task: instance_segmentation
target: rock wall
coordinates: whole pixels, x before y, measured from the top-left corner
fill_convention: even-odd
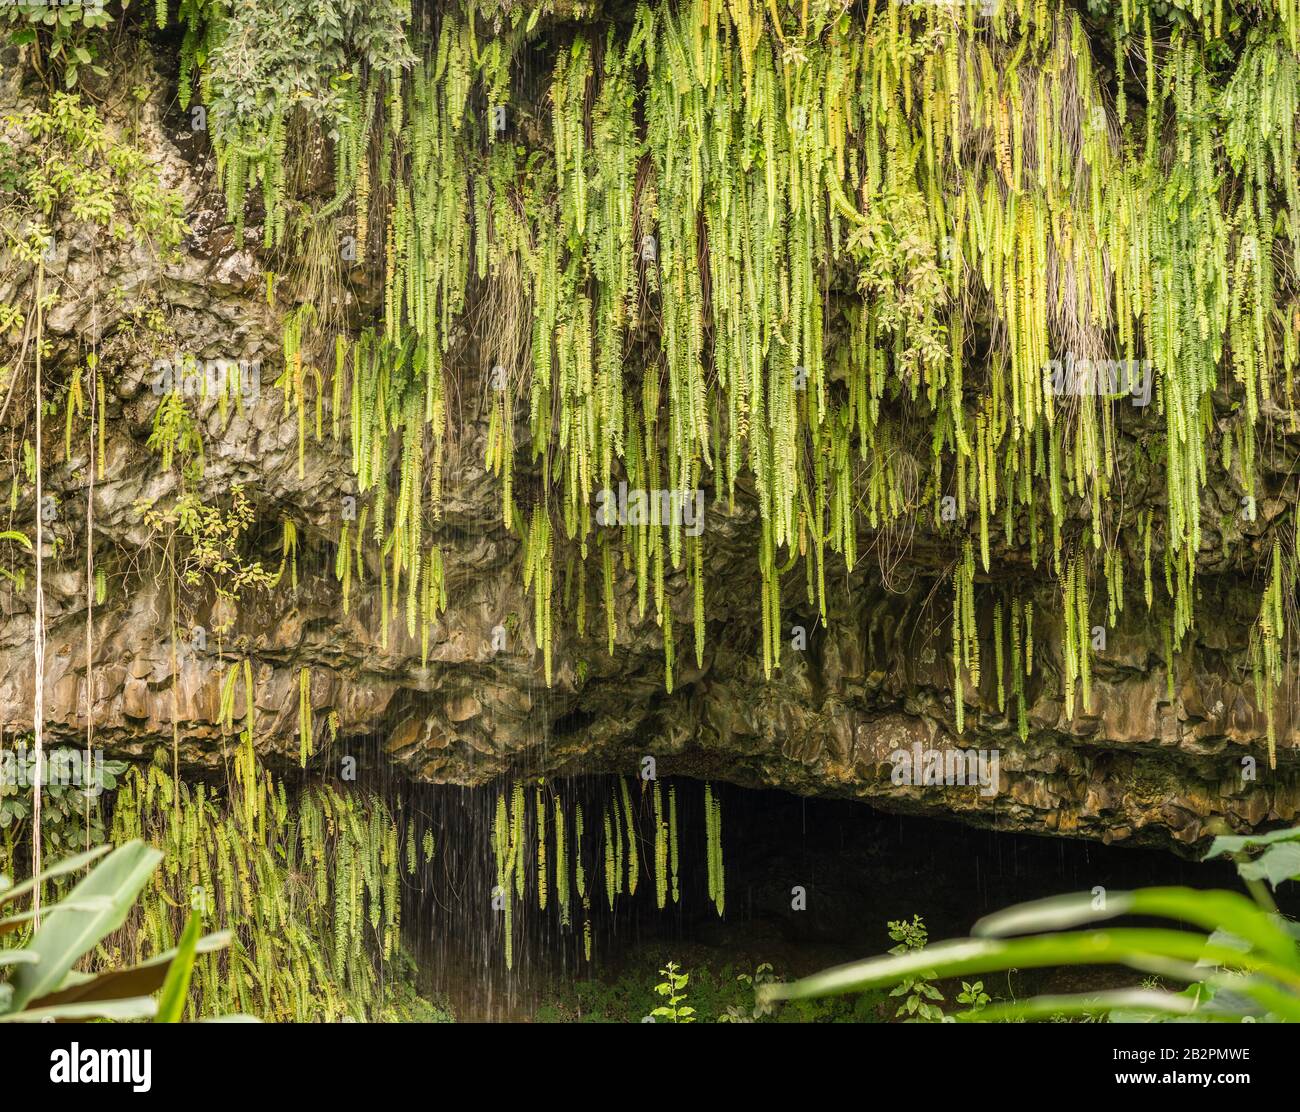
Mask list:
[[[269,761],[296,762],[299,670],[308,666],[319,751],[313,764],[330,768],[361,739],[377,738],[391,762],[413,778],[479,784],[501,774],[633,770],[642,756],[655,755],[662,771],[862,800],[877,807],[1003,828],[1189,848],[1212,832],[1294,820],[1300,801],[1300,733],[1291,699],[1281,699],[1277,770],[1269,770],[1245,648],[1260,589],[1215,553],[1228,547],[1210,526],[1201,567],[1201,625],[1177,662],[1170,699],[1160,629],[1134,600],[1095,658],[1092,709],[1067,721],[1060,696],[1059,597],[1053,580],[1024,566],[1014,574],[1039,583],[1036,667],[1028,682],[1030,736],[1020,742],[1012,715],[997,710],[995,669],[987,665],[957,737],[951,696],[950,550],[928,535],[864,534],[857,568],[835,571],[829,622],[821,624],[798,582],[787,585],[786,620],[807,633],[802,652],[788,632],[780,670],[767,682],[760,666],[753,500],[708,506],[708,639],[701,668],[682,638],[676,687],[666,694],[658,627],[637,617],[634,594],[620,586],[616,653],[608,657],[599,613],[583,640],[557,622],[555,683],[545,686],[522,582],[520,544],[501,526],[498,487],[483,467],[487,389],[471,337],[448,368],[454,402],[443,519],[434,531],[446,559],[449,606],[421,666],[421,645],[396,621],[382,646],[375,555],[345,617],[333,565],[344,499],[355,493],[345,446],[309,436],[299,478],[297,426],[273,384],[282,366],[280,324],[291,290],[267,305],[265,273],[277,260],[234,245],[204,137],[163,101],[172,82],[145,58],[143,77],[153,94],[116,123],[134,130],[169,184],[183,192],[191,233],[177,262],[69,229],[49,267],[61,295],[46,323],[54,347],[46,366],[57,383],[94,342],[108,377],[105,479],[94,484],[94,561],[107,572],[107,598],[94,608],[90,669],[86,655],[87,444],[75,436],[69,459],[48,436],[46,482],[59,508],[47,531],[45,716],[48,742],[84,743],[88,702],[98,743],[114,756],[143,757],[176,738],[184,766],[216,771],[234,743],[219,727],[221,687],[231,660],[247,654],[255,664],[258,749]],[[214,402],[202,405],[206,465],[200,488],[216,502],[241,483],[256,510],[251,545],[274,569],[285,517],[298,526],[298,586],[256,592],[244,601],[229,635],[196,648],[190,630],[220,626],[223,608],[200,590],[182,589],[176,619],[186,635],[172,643],[169,553],[144,523],[136,503],[168,498],[179,483],[146,445],[158,400],[149,386],[153,359],[173,348],[203,357],[261,360],[260,392],[225,425]],[[0,591],[0,713],[8,743],[32,724],[31,591]],[[891,753],[914,747],[997,750],[1000,791],[893,783]],[[1233,492],[1207,490],[1227,528],[1262,533],[1283,505],[1262,506],[1257,526],[1235,522]],[[1155,499],[1161,487],[1137,477],[1125,496]],[[12,518],[20,527],[37,508],[23,496]],[[368,295],[363,286],[344,310],[359,319]],[[32,281],[31,272],[5,275],[8,293]],[[7,67],[3,101],[23,101]],[[1126,431],[1125,452],[1137,452],[1142,426]],[[1014,557],[1004,551],[992,566],[1007,576]],[[324,745],[329,714],[337,713],[337,738]],[[684,580],[669,580],[688,612]]]

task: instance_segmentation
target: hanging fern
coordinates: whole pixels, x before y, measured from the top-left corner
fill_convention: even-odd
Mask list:
[[[486,320],[480,357],[494,377],[483,408],[485,466],[500,488],[502,528],[515,535],[544,682],[553,683],[563,621],[584,641],[596,558],[607,653],[646,619],[659,627],[667,691],[683,682],[678,628],[690,611],[696,668],[707,666],[706,570],[717,530],[695,531],[681,509],[707,497],[710,513],[752,508],[758,638],[753,650],[767,678],[779,669],[790,593],[799,589],[827,622],[840,558],[846,573],[911,529],[962,538],[952,584],[952,707],[957,732],[981,694],[981,629],[994,640],[989,696],[1027,737],[1034,600],[1005,586],[1048,560],[1060,587],[1062,700],[1067,717],[1091,706],[1090,575],[1108,626],[1121,620],[1140,558],[1146,610],[1168,617],[1169,676],[1196,620],[1199,553],[1214,534],[1205,492],[1218,477],[1252,506],[1275,494],[1281,426],[1297,427],[1293,374],[1300,345],[1300,189],[1295,178],[1300,22],[1294,2],[1260,4],[1232,60],[1222,57],[1223,5],[1154,17],[1149,5],[1119,5],[1103,32],[1059,0],[1000,5],[992,19],[920,4],[806,11],[739,3],[639,4],[629,23],[567,27],[550,43],[543,114],[505,141],[495,110],[508,107],[532,22],[512,17],[493,30],[456,5],[442,11],[426,38],[390,3],[330,23],[330,52],[364,54],[368,65],[286,74],[283,59],[262,59],[267,92],[244,114],[236,59],[280,9],[226,14],[183,0],[182,96],[197,82],[210,95],[220,178],[238,237],[252,190],[261,194],[266,242],[281,243],[296,180],[297,133],[315,120],[332,159],[335,196],[320,219],[346,218],[361,268],[377,268],[379,309],[352,342],[304,301],[285,311],[283,401],[297,421],[300,476],[310,429],[346,440],[363,513],[342,528],[334,569],[348,613],[374,546],[381,647],[404,625],[427,664],[448,578],[439,544],[451,374],[464,363],[460,334]],[[1252,647],[1262,700],[1285,675],[1286,611],[1269,595]],[[165,458],[202,447],[182,401],[159,405],[153,441]],[[608,847],[630,892],[640,865],[627,807],[611,808]],[[1159,501],[1121,498],[1137,444],[1155,465]],[[616,521],[592,512],[603,494],[630,492]],[[67,441],[85,385],[69,384]]]
[[[126,924],[100,949],[141,959],[175,947],[191,909],[199,911],[207,929],[232,929],[236,941],[228,950],[198,955],[190,990],[189,1015],[201,1018],[246,1009],[269,1019],[304,1021],[377,1018],[386,998],[380,963],[393,955],[400,912],[398,901],[398,826],[381,801],[364,793],[344,793],[327,786],[309,788],[290,805],[283,784],[255,769],[261,821],[254,827],[203,783],[174,782],[158,763],[131,768],[119,782],[113,801],[112,841],[142,838],[159,846],[165,858]]]

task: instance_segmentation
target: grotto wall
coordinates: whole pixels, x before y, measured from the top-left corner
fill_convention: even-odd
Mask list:
[[[763,676],[755,570],[757,501],[743,479],[734,511],[709,493],[705,514],[707,637],[701,665],[683,648],[671,692],[665,690],[661,631],[651,612],[638,618],[633,584],[618,583],[616,651],[606,654],[602,627],[580,639],[567,621],[555,624],[553,683],[545,684],[517,536],[502,524],[498,481],[484,468],[492,371],[477,342],[493,306],[476,293],[445,367],[452,387],[441,519],[429,527],[443,554],[447,602],[426,651],[399,620],[381,637],[378,555],[369,551],[347,615],[334,568],[341,526],[357,493],[345,444],[308,434],[299,473],[299,431],[274,383],[284,368],[283,313],[293,302],[292,284],[266,281],[278,260],[260,248],[255,205],[241,247],[227,219],[209,141],[174,100],[175,64],[158,47],[142,48],[110,78],[115,88],[145,87],[147,96],[117,99],[106,111],[183,199],[189,232],[174,260],[147,246],[116,244],[70,223],[58,228],[47,274],[61,295],[46,319],[51,375],[77,364],[92,343],[107,377],[104,478],[93,483],[94,562],[106,573],[104,600],[93,606],[93,655],[85,654],[88,445],[81,436],[46,462],[45,487],[56,503],[46,528],[46,744],[84,744],[88,705],[96,743],[114,757],[145,758],[174,739],[183,767],[220,775],[235,744],[222,725],[222,694],[234,654],[251,658],[256,687],[256,749],[273,766],[299,760],[299,678],[307,668],[317,743],[311,763],[327,768],[371,739],[411,778],[478,785],[504,773],[632,772],[650,754],[661,771],[861,800],[884,810],[957,818],[975,825],[1189,849],[1211,834],[1294,820],[1300,803],[1300,726],[1291,697],[1277,699],[1277,769],[1268,769],[1265,723],[1245,654],[1275,524],[1294,504],[1286,495],[1262,499],[1252,520],[1239,513],[1240,491],[1213,469],[1203,494],[1205,537],[1197,561],[1200,616],[1169,676],[1162,629],[1139,605],[1128,605],[1093,656],[1091,707],[1067,716],[1062,693],[1060,588],[995,538],[993,569],[978,582],[1012,581],[1035,600],[1037,655],[1026,684],[1027,739],[987,666],[957,729],[951,679],[952,536],[898,525],[863,531],[855,568],[831,572],[827,622],[808,604],[801,575],[784,585],[783,652],[771,680]],[[284,520],[296,526],[295,566],[272,588],[250,592],[236,609],[198,590],[174,604],[165,570],[173,555],[139,509],[178,494],[180,477],[148,446],[159,398],[151,387],[156,359],[175,351],[258,363],[257,388],[227,421],[214,399],[197,402],[205,464],[198,488],[215,503],[240,486],[251,506],[247,553],[272,571],[281,565]],[[32,727],[31,592],[0,591],[0,713],[7,745]],[[893,782],[894,752],[914,748],[998,751],[999,791]],[[1157,416],[1133,411],[1120,429],[1122,499],[1157,505],[1164,485],[1139,459]],[[354,321],[375,310],[383,290],[358,267],[337,310]],[[0,80],[0,101],[16,110],[30,97],[9,51]],[[2,299],[14,300],[36,280],[30,265],[0,274]],[[38,508],[25,488],[10,515],[17,525],[32,520]],[[682,574],[669,574],[666,590],[689,612],[689,590]],[[980,629],[992,630],[993,610],[980,606]]]

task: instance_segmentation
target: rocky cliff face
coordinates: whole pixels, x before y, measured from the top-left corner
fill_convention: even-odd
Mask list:
[[[964,732],[956,734],[951,689],[949,551],[922,537],[864,534],[857,568],[837,573],[829,622],[821,624],[798,582],[787,586],[785,647],[779,672],[766,682],[760,664],[752,503],[707,506],[708,639],[701,668],[683,647],[674,691],[665,693],[659,631],[620,587],[616,653],[607,656],[600,620],[583,640],[557,621],[554,685],[544,685],[515,538],[501,526],[497,485],[483,467],[487,388],[471,337],[449,368],[453,439],[437,538],[446,559],[448,607],[421,666],[421,646],[397,620],[382,646],[375,555],[345,617],[333,563],[346,499],[355,493],[345,446],[309,435],[299,476],[297,425],[273,384],[282,366],[280,320],[294,293],[277,289],[269,306],[265,274],[277,260],[233,245],[204,139],[153,95],[121,118],[184,198],[191,233],[177,262],[81,234],[58,235],[50,273],[60,295],[48,318],[50,379],[59,383],[94,344],[107,375],[106,477],[93,486],[94,561],[106,574],[106,598],[93,609],[91,660],[86,651],[87,446],[84,433],[47,450],[46,485],[58,505],[47,529],[45,714],[50,741],[83,744],[88,705],[98,743],[113,755],[144,756],[176,735],[184,766],[215,770],[232,744],[219,727],[221,687],[231,660],[247,654],[255,667],[258,750],[271,761],[297,759],[299,672],[309,667],[320,764],[334,764],[361,738],[377,738],[390,760],[415,779],[478,784],[506,772],[632,771],[649,754],[662,771],[857,799],[885,809],[944,816],[993,827],[1188,847],[1216,830],[1294,820],[1300,801],[1299,730],[1289,699],[1281,699],[1277,770],[1267,768],[1264,729],[1244,652],[1260,589],[1213,554],[1228,547],[1209,535],[1202,564],[1202,624],[1176,663],[1170,699],[1161,632],[1133,602],[1095,655],[1091,712],[1064,716],[1058,655],[1060,606],[1055,583],[1038,575],[1036,666],[1026,685],[1030,737],[1020,741],[1012,714],[998,711],[995,669],[986,665],[980,692],[969,692]],[[241,483],[256,512],[248,548],[274,571],[285,518],[298,529],[297,582],[248,593],[222,639],[223,603],[182,583],[174,609],[183,637],[173,641],[171,553],[138,508],[177,493],[178,478],[147,445],[158,401],[150,386],[154,359],[179,349],[199,357],[260,361],[260,388],[227,423],[213,400],[200,404],[206,462],[200,488],[215,504]],[[0,710],[9,740],[32,724],[31,592],[0,592]],[[893,782],[891,753],[914,748],[997,750],[999,791]],[[1234,493],[1206,491],[1207,504],[1221,503],[1221,529],[1259,530],[1284,507],[1262,506],[1257,525],[1239,522]],[[1125,496],[1154,499],[1162,487],[1134,477]],[[19,526],[37,512],[27,496],[13,515]],[[1124,450],[1133,453],[1142,429],[1134,424]],[[10,292],[34,277],[9,274]],[[338,735],[324,745],[333,711]],[[11,78],[3,99],[19,102]],[[155,74],[148,88],[170,88]]]

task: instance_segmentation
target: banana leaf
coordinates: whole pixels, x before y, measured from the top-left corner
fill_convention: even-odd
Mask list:
[[[157,1012],[157,1003],[152,997],[136,997],[120,1000],[90,1001],[26,1009],[22,1011],[0,1014],[0,1023],[17,1022],[76,1021],[92,1019],[130,1020],[151,1018]]]
[[[32,1002],[35,1007],[79,1001],[103,1000],[150,994],[164,984],[170,963],[176,958],[178,950],[172,949],[142,963],[123,969],[112,970],[95,975],[71,971],[58,990]],[[231,940],[231,932],[223,931],[201,937],[195,943],[195,953],[205,953],[225,948]]]
[[[25,948],[38,956],[38,962],[19,965],[13,979],[14,992],[9,1006],[11,1011],[21,1011],[28,1003],[56,990],[77,960],[124,922],[139,892],[161,860],[163,854],[136,839],[114,850],[67,895],[72,903],[95,897],[108,897],[110,905],[96,911],[69,910],[55,904]]]
[[[106,845],[66,858],[51,866],[42,870],[40,881],[44,882],[75,871],[110,852],[111,846]],[[0,877],[0,905],[22,896],[36,888],[36,877],[13,886],[7,877]]]

